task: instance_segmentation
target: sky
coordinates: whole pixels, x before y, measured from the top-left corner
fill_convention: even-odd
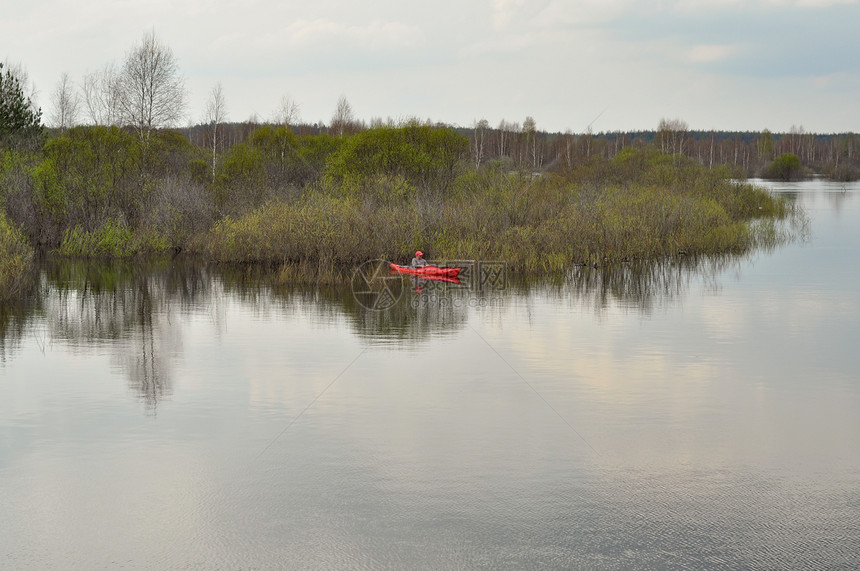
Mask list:
[[[688,0],[635,2],[631,0],[369,0],[365,1],[295,0],[4,0],[0,25],[0,60],[21,65],[27,72],[45,119],[51,116],[51,94],[64,72],[75,82],[111,62],[121,65],[130,49],[151,31],[174,52],[187,88],[186,124],[202,122],[212,88],[221,82],[230,121],[272,120],[285,94],[298,103],[301,121],[329,123],[340,97],[346,98],[358,120],[419,118],[467,127],[484,118],[495,127],[501,120],[520,123],[531,115],[540,130],[571,132],[655,129],[662,118],[680,118],[695,130],[740,130],[784,132],[795,126],[816,133],[860,131],[860,0]]]

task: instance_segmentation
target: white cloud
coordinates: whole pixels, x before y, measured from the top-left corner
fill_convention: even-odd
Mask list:
[[[256,43],[261,46],[303,48],[308,47],[331,46],[333,42],[337,44],[348,44],[353,48],[375,50],[413,47],[422,43],[425,36],[419,27],[398,22],[384,22],[376,21],[365,24],[350,24],[322,18],[312,20],[298,20],[284,28],[262,36]]]
[[[708,63],[722,61],[730,57],[738,51],[738,47],[733,45],[711,45],[702,44],[692,46],[688,51],[687,58],[690,62],[697,63]]]
[[[836,5],[848,5],[857,3],[858,0],[680,0],[675,3],[675,7],[683,11],[693,12],[706,8],[731,9],[743,9],[778,8],[792,6],[804,8],[825,8]]]
[[[525,0],[493,0],[493,24],[496,29],[504,28],[517,21],[519,16],[526,4]]]
[[[627,0],[438,0],[433,4],[375,0],[359,3],[305,0],[278,3],[271,0],[184,0],[180,2],[130,0],[119,5],[102,0],[83,0],[84,4],[53,0],[13,3],[4,14],[2,60],[20,61],[41,93],[39,102],[47,113],[49,92],[63,71],[75,80],[110,61],[121,61],[130,46],[152,28],[173,50],[192,90],[190,113],[196,117],[213,83],[223,81],[233,117],[268,116],[286,90],[303,104],[303,115],[315,120],[329,117],[339,94],[347,95],[361,117],[408,114],[465,124],[482,115],[493,122],[532,115],[545,129],[581,129],[611,101],[615,101],[595,129],[630,129],[654,127],[662,115],[680,115],[693,126],[736,128],[795,123],[798,109],[807,110],[807,127],[816,130],[857,130],[856,108],[860,71],[856,64],[858,0],[668,0],[646,3]],[[731,94],[750,93],[741,105]]]
[[[799,7],[822,8],[838,5],[847,5],[856,4],[858,0],[797,0],[796,5]]]
[[[545,0],[525,2],[524,0],[494,0],[494,10],[493,23],[496,29],[509,28],[527,29],[532,28],[552,28],[594,25],[604,23],[638,8],[633,0]]]

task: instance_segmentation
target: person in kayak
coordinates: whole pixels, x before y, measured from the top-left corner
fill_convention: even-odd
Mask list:
[[[423,257],[423,252],[419,250],[420,251],[416,251],[415,256],[412,261],[410,267],[414,269],[421,267],[427,266],[427,262]]]

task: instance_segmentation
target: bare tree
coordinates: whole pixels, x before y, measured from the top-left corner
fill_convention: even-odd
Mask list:
[[[80,96],[75,91],[68,74],[64,72],[51,95],[52,104],[53,108],[50,116],[50,120],[53,126],[58,128],[63,131],[76,125],[78,121],[80,102]]]
[[[300,105],[288,94],[284,94],[281,99],[276,114],[276,123],[280,124],[286,127],[291,126],[299,122],[300,117],[299,113],[300,109]]]
[[[684,121],[680,119],[670,119],[662,118],[658,126],[658,137],[660,141],[662,152],[670,151],[672,155],[683,154],[684,150],[684,144],[689,125]]]
[[[570,168],[573,163],[573,149],[574,137],[572,131],[569,129],[567,129],[564,134],[565,152],[565,156],[567,167]]]
[[[536,122],[531,116],[527,116],[523,123],[522,132],[524,136],[524,141],[526,148],[526,155],[531,154],[532,162],[532,168],[537,168],[536,136],[537,132],[536,127]]]
[[[85,74],[83,79],[82,88],[85,103],[92,125],[115,125],[119,123],[120,117],[119,98],[120,94],[119,87],[120,78],[115,64],[112,62],[105,65],[102,70]]]
[[[218,136],[218,126],[225,121],[227,115],[226,106],[226,100],[223,91],[222,85],[219,81],[213,88],[206,106],[205,117],[205,122],[211,125],[212,165],[212,175],[214,180],[216,173],[216,167]]]
[[[151,131],[160,127],[173,125],[181,119],[185,106],[185,94],[184,79],[180,74],[177,62],[171,49],[157,40],[154,31],[145,35],[139,44],[135,45],[127,55],[120,77],[120,107],[124,123],[135,127],[142,138],[148,140]]]
[[[507,156],[510,152],[509,148],[510,144],[510,134],[515,131],[513,125],[502,118],[497,128],[497,131],[499,140],[498,145],[498,152],[499,156]]]
[[[590,158],[591,149],[591,145],[594,137],[593,129],[591,123],[587,127],[583,137],[582,138],[585,144],[586,148],[585,154],[586,158]]]
[[[330,129],[338,134],[338,136],[343,136],[345,132],[349,132],[353,129],[355,122],[354,115],[351,106],[345,96],[341,96],[338,100],[336,109],[331,121]]]
[[[799,156],[802,158],[802,148],[801,146],[802,140],[805,130],[803,126],[792,125],[789,131],[789,152]]]
[[[490,125],[486,119],[482,119],[473,123],[473,130],[472,151],[473,159],[475,163],[475,169],[479,168],[484,159],[484,146],[485,134]]]

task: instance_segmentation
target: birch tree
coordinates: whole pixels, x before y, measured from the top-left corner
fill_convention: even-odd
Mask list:
[[[284,126],[289,127],[298,123],[300,119],[300,105],[288,94],[284,94],[280,100],[280,104],[276,112],[276,123]]]
[[[119,99],[120,95],[119,74],[115,64],[112,62],[105,65],[101,70],[85,74],[82,84],[83,100],[92,125],[109,126],[118,124],[120,120],[120,112]]]
[[[565,156],[567,167],[570,168],[573,163],[573,150],[574,138],[573,134],[570,129],[567,129],[564,134],[565,152]]]
[[[475,169],[479,168],[483,160],[484,154],[484,142],[486,130],[489,128],[489,123],[485,118],[473,123],[473,130],[472,153],[475,164]]]
[[[532,161],[532,169],[537,168],[536,133],[537,135],[536,122],[531,116],[527,116],[523,123],[522,131],[524,136],[524,141],[526,148],[526,156],[531,155]]]
[[[354,115],[351,106],[345,96],[341,96],[338,100],[335,112],[331,121],[331,130],[341,137],[347,132],[351,131],[355,122]]]
[[[672,155],[684,153],[684,144],[688,129],[688,124],[684,121],[680,119],[671,119],[662,118],[658,126],[658,137],[660,141],[661,149],[663,153],[670,151]]]
[[[51,95],[52,109],[50,120],[53,126],[63,131],[76,125],[78,121],[80,105],[80,97],[75,90],[72,82],[69,77],[68,73],[64,72]]]
[[[218,82],[213,88],[206,106],[205,117],[205,122],[212,125],[210,133],[212,153],[212,177],[215,178],[216,174],[218,135],[218,131],[219,125],[225,121],[227,115],[226,106],[226,101],[221,82]]]
[[[141,138],[147,141],[152,130],[173,125],[181,119],[185,106],[185,92],[184,79],[180,74],[177,61],[171,49],[159,41],[153,31],[145,35],[139,43],[128,53],[120,75],[119,88],[119,101],[123,122],[136,128]]]

